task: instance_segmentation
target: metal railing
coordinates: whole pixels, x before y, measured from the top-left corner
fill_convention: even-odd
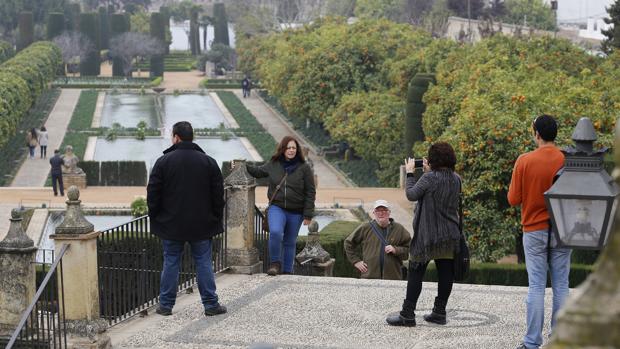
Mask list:
[[[163,249],[161,239],[150,233],[149,216],[143,216],[121,225],[101,232],[97,239],[98,257],[98,268],[100,303],[100,315],[112,326],[139,313],[145,314],[148,308],[158,303],[161,273],[163,269]],[[185,290],[188,294],[193,291],[192,287],[196,282],[196,271],[189,244],[186,243],[181,261],[179,277],[178,291]],[[227,269],[226,245],[227,224],[224,223],[224,233],[212,238],[212,256],[213,270],[216,273]],[[224,222],[226,222],[227,212],[226,207]]]
[[[60,250],[58,256],[54,259],[53,254],[43,253],[43,256],[52,256],[52,261],[45,257],[42,263],[34,263],[39,275],[45,272],[45,276],[40,283],[33,300],[23,314],[16,329],[8,341],[6,348],[67,348],[66,325],[65,327],[64,289],[62,265],[62,258],[70,245],[64,244]]]

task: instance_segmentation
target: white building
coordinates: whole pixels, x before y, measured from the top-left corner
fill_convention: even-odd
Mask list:
[[[586,29],[579,30],[579,37],[591,39],[602,40],[607,39],[602,33],[603,30],[607,30],[614,25],[608,24],[604,22],[603,18],[587,18],[587,25]]]

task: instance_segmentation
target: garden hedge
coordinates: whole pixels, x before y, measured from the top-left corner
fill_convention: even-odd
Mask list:
[[[5,41],[0,41],[0,64],[11,58],[14,54],[14,50],[12,45],[9,43]]]
[[[85,59],[80,61],[80,76],[98,76],[100,73],[100,47],[101,43],[100,36],[100,26],[97,13],[82,13],[80,16],[80,31],[84,36],[90,40],[94,47],[94,49],[86,55]]]
[[[42,91],[54,77],[55,72],[61,61],[60,50],[50,42],[38,42],[31,45],[0,65],[0,148],[14,135],[17,125],[40,95]]]
[[[48,14],[47,32],[46,37],[47,35],[47,40],[53,40],[57,36],[61,35],[65,28],[65,15],[62,13],[57,13],[53,12]]]
[[[110,29],[110,21],[108,12],[105,7],[99,7],[98,12],[99,27],[100,37],[100,49],[102,50],[109,49]]]
[[[34,21],[32,12],[23,12],[19,14],[19,21],[18,19],[19,26],[19,37],[17,45],[17,50],[20,51],[30,45],[34,40]]]
[[[116,36],[124,33],[130,31],[130,22],[127,16],[123,14],[113,14],[109,16],[110,22],[110,39]],[[123,64],[121,58],[114,58],[112,62],[113,62],[113,77],[124,77]]]
[[[101,162],[95,161],[86,161],[79,164],[86,163],[86,169],[83,168],[87,176],[87,184],[95,186],[145,186],[147,183],[147,170],[145,162],[141,161],[105,161]]]
[[[215,21],[214,26],[214,38],[213,43],[221,43],[227,46],[230,46],[228,30],[228,21],[224,3],[215,3],[213,6],[213,16]]]
[[[158,12],[153,12],[155,13],[151,13],[150,22],[150,35],[159,41],[163,45],[165,45],[165,34],[166,26],[165,19],[164,15]],[[164,55],[162,54],[151,56],[150,61],[150,78],[159,77],[163,77],[164,73]]]

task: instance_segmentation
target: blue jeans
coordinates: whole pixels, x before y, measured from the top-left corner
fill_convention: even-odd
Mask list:
[[[213,272],[211,256],[212,252],[212,240],[189,241],[196,269],[196,275],[198,287],[202,303],[206,310],[218,306],[218,297],[216,293],[215,277]],[[160,307],[167,309],[172,309],[175,304],[178,284],[180,265],[183,253],[185,241],[162,240],[164,255],[164,261],[163,270],[161,275],[160,296]]]
[[[569,279],[571,249],[555,248],[555,237],[552,233],[550,263],[547,262],[547,253],[548,231],[543,229],[538,231],[528,232],[523,234],[523,241],[529,285],[526,303],[527,307],[527,332],[523,341],[527,348],[538,348],[543,344],[542,333],[544,318],[544,298],[547,279],[547,271],[550,270],[553,295],[553,302],[551,328],[555,327],[557,311],[561,308],[569,293]]]
[[[296,249],[296,241],[300,227],[303,221],[303,215],[300,213],[292,212],[281,208],[275,205],[271,205],[268,210],[269,234],[269,253],[271,262],[281,262],[282,272],[292,273],[294,260]]]

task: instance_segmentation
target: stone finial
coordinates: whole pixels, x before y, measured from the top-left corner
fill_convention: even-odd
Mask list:
[[[10,225],[9,230],[4,240],[0,241],[0,250],[30,250],[35,249],[33,240],[28,237],[25,233],[22,228],[22,218],[23,210],[15,208],[11,212]]]
[[[324,250],[320,244],[319,239],[319,233],[318,231],[319,227],[318,223],[314,220],[312,220],[308,227],[309,233],[307,239],[306,244],[304,248],[296,257],[297,261],[301,263],[311,258],[313,263],[324,263],[330,260],[330,256],[328,252]]]
[[[66,205],[67,203],[67,208],[63,222],[56,228],[55,233],[58,234],[86,234],[94,231],[94,226],[84,218],[81,208],[81,200],[79,200],[79,189],[75,186],[71,186],[68,191]]]
[[[247,166],[245,160],[234,160],[235,167],[234,168],[230,175],[225,178],[224,181],[225,186],[249,186],[257,184],[255,180],[247,171]]]

